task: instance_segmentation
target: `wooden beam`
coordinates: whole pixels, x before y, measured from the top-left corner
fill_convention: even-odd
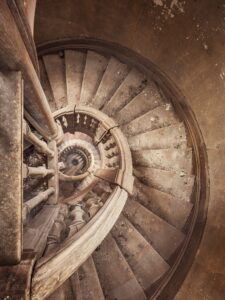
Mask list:
[[[29,24],[32,35],[33,35],[34,29],[34,22],[35,16],[36,4],[37,0],[30,0],[28,1],[24,1],[24,3],[25,11],[28,23]]]
[[[7,3],[12,15],[13,15],[15,22],[23,40],[30,57],[37,72],[39,75],[39,67],[37,54],[36,50],[36,46],[33,37],[33,33],[32,29],[34,25],[34,23],[30,25],[30,20],[32,23],[32,13],[34,17],[36,5],[36,3],[30,3],[36,0],[27,0],[29,1],[21,0],[7,0]],[[29,8],[29,16],[28,16],[26,7],[24,6],[25,2],[28,4]]]
[[[36,149],[40,152],[47,155],[47,156],[54,157],[54,152],[48,147],[47,143],[42,140],[39,139],[31,130],[29,126],[25,120],[24,120],[23,124],[23,128],[24,138],[32,144],[33,144]]]
[[[22,186],[22,149],[23,141],[22,137],[23,103],[22,77],[20,72],[1,72],[0,75],[0,163],[1,161],[0,174],[1,181],[0,190],[1,197],[0,202],[0,265],[16,264],[21,260],[22,223],[22,203],[23,199]]]
[[[24,103],[25,107],[26,117],[33,126],[47,139],[55,139],[58,135],[58,128],[53,118],[50,107],[40,83],[38,76],[35,70],[23,40],[7,4],[7,0],[2,0],[0,3],[0,70],[21,70],[24,78],[24,92],[25,98]]]

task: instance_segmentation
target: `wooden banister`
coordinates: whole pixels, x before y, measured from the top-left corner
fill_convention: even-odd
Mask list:
[[[5,70],[21,70],[24,78],[24,92],[25,98],[24,102],[25,108],[25,113],[26,117],[29,121],[45,138],[50,140],[56,138],[58,134],[58,128],[53,117],[47,100],[44,92],[41,86],[39,79],[20,33],[13,17],[10,11],[6,0],[2,0],[0,3],[0,69]]]
[[[114,191],[104,205],[88,224],[83,227],[79,232],[66,239],[62,244],[48,255],[39,261],[34,272],[32,280],[32,299],[38,300],[39,299],[43,299],[49,295],[74,273],[76,269],[80,266],[101,243],[104,238],[109,232],[116,221],[122,210],[127,198],[127,192],[119,187],[116,187]]]

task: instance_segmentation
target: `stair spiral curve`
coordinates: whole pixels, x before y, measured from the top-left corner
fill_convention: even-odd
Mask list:
[[[61,176],[59,194],[61,204],[69,209],[67,227],[63,243],[68,246],[71,234],[77,234],[77,244],[83,232],[90,232],[80,252],[68,251],[67,260],[76,259],[74,252],[83,263],[77,265],[78,270],[67,269],[64,283],[51,295],[45,295],[43,287],[38,285],[38,279],[50,276],[40,270],[46,261],[52,260],[52,268],[57,262],[57,256],[51,257],[51,251],[39,259],[38,266],[34,280],[34,290],[40,289],[38,299],[46,297],[50,299],[76,299],[91,300],[102,299],[123,300],[149,299],[173,266],[186,238],[193,207],[193,192],[195,181],[195,175],[193,171],[193,150],[185,124],[177,114],[171,102],[154,79],[137,68],[114,57],[86,49],[77,50],[71,49],[64,50],[44,55],[39,58],[42,85],[56,120],[64,132],[63,139],[58,146],[59,156],[59,168]],[[76,214],[75,209],[79,210],[80,216],[79,222],[73,223],[73,218]],[[94,230],[92,225],[101,218],[105,226],[98,224]],[[52,283],[57,280],[53,276]],[[87,252],[84,256],[85,248]]]

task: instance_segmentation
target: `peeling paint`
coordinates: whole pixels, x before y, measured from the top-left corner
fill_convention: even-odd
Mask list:
[[[153,0],[153,3],[158,6],[163,6],[163,1],[161,0]]]
[[[173,0],[171,0],[170,4],[166,3],[166,1],[164,0],[152,0],[155,5],[161,7],[162,10],[161,15],[163,15],[165,19],[172,18],[174,18],[177,13],[184,13],[185,11],[184,12],[185,1]]]
[[[221,80],[222,80],[222,81],[225,89],[225,67],[222,67],[222,68],[219,75]]]

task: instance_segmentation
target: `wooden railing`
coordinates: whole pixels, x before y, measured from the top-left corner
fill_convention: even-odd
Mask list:
[[[30,299],[30,286],[31,276],[35,260],[42,255],[46,245],[47,237],[58,211],[58,158],[56,142],[60,139],[62,133],[54,119],[44,92],[40,83],[38,73],[38,67],[36,51],[32,37],[26,27],[25,20],[18,6],[19,2],[3,0],[0,4],[0,120],[1,133],[0,140],[1,182],[0,189],[1,194],[0,211],[0,299]],[[47,155],[47,167],[36,168],[28,166],[23,167],[23,136],[29,143],[34,145],[39,152]],[[23,177],[47,176],[48,188],[23,204]],[[25,224],[31,211],[44,203],[41,212],[28,224],[23,227],[23,220]],[[37,131],[39,135],[35,135],[28,125],[29,122]],[[23,121],[24,114],[27,122]],[[18,281],[20,285],[14,283]],[[21,70],[16,72],[13,70]]]
[[[93,138],[95,145],[99,148],[103,169],[99,170],[95,175],[103,179],[104,174],[107,178],[110,182],[110,177],[112,178],[112,182],[119,185],[129,193],[131,193],[133,185],[132,168],[132,161],[128,144],[126,139],[119,128],[116,122],[103,113],[90,107],[82,106],[77,106],[75,111],[69,108],[62,109],[54,114],[55,117],[60,124],[64,132],[74,133],[76,131],[82,132],[87,134]]]
[[[81,131],[93,137],[95,145],[99,149],[103,167],[94,173],[94,184],[100,180],[113,183],[115,187],[99,211],[93,214],[91,220],[86,224],[82,223],[81,212],[78,208],[74,209],[74,214],[80,214],[80,220],[71,225],[71,231],[68,237],[56,247],[52,245],[51,236],[56,243],[63,225],[64,211],[58,202],[59,198],[59,178],[57,144],[63,132],[56,123],[39,80],[38,71],[32,52],[26,44],[26,39],[19,27],[23,26],[22,19],[17,22],[15,17],[18,12],[15,5],[10,5],[11,1],[3,0],[0,4],[0,68],[3,72],[1,78],[6,84],[1,85],[2,89],[0,97],[2,135],[0,152],[2,165],[1,172],[2,183],[1,190],[3,198],[0,204],[0,264],[8,267],[0,267],[0,296],[4,298],[8,297],[15,298],[19,295],[23,299],[30,299],[30,290],[34,299],[42,299],[49,295],[69,277],[91,254],[109,232],[119,216],[127,199],[128,193],[131,193],[133,184],[131,156],[128,145],[116,123],[105,115],[90,108],[80,107],[73,111],[61,111],[57,116],[57,120],[64,132]],[[47,165],[44,167],[22,166],[23,137],[40,152],[47,156]],[[22,177],[36,176],[47,177],[47,190],[39,191],[37,195],[23,203]],[[30,213],[41,205],[42,209],[32,219],[28,220]],[[20,287],[12,284],[16,280],[22,281]],[[61,120],[63,115],[68,119],[66,123]],[[5,70],[21,70],[18,72],[5,72]],[[31,130],[31,124],[38,134]],[[79,231],[73,229],[79,227]],[[11,278],[8,274],[12,274]]]
[[[97,179],[112,183],[115,187],[102,207],[93,216],[86,225],[82,218],[82,210],[76,203],[74,211],[78,216],[75,219],[73,226],[75,230],[70,229],[70,232],[63,242],[58,242],[64,218],[64,214],[60,214],[60,224],[53,228],[53,239],[51,238],[50,246],[47,246],[44,256],[37,262],[32,279],[32,299],[42,299],[48,296],[73,274],[76,269],[88,258],[109,232],[119,216],[125,204],[129,191],[131,194],[133,183],[131,154],[126,140],[115,122],[104,114],[91,108],[83,107],[77,107],[75,112],[66,108],[54,116],[60,122],[64,132],[74,133],[76,131],[82,132],[92,136],[96,146],[99,149],[102,162],[102,168],[97,170],[93,175]],[[77,229],[78,224],[80,226],[78,231]]]
[[[0,70],[20,70],[24,79],[24,113],[27,119],[32,125],[35,128],[40,132],[42,136],[49,140],[56,138],[59,134],[57,125],[54,120],[46,97],[39,80],[38,75],[30,56],[28,52],[20,31],[11,11],[10,10],[10,6],[6,0],[1,0],[0,5]]]
[[[23,124],[23,131],[24,139],[33,145],[36,149],[36,150],[44,155],[47,155],[48,161],[48,167],[44,166],[35,167],[31,167],[24,164],[23,167],[23,178],[32,177],[44,177],[48,176],[48,190],[38,195],[24,204],[24,212],[27,212],[27,209],[32,209],[39,204],[44,201],[48,199],[48,203],[57,204],[58,202],[59,177],[58,172],[58,153],[56,143],[55,141],[52,141],[48,144],[32,132],[27,122],[24,119]],[[27,214],[23,214],[24,217]]]

